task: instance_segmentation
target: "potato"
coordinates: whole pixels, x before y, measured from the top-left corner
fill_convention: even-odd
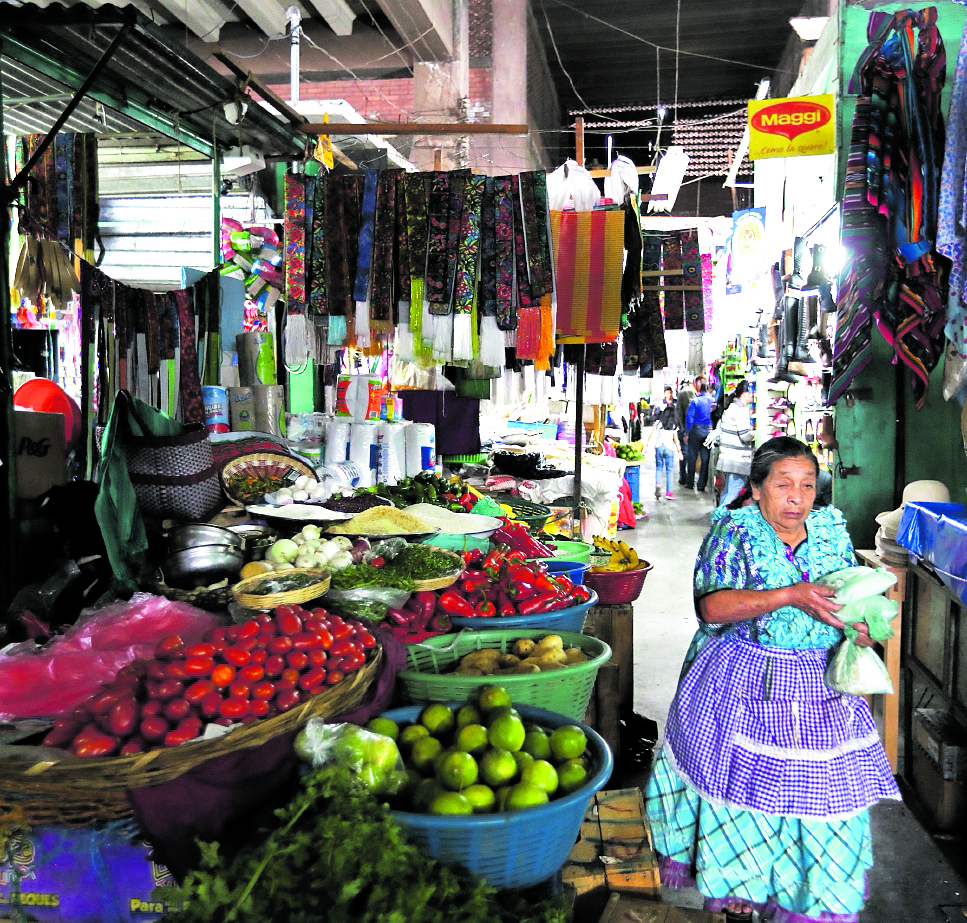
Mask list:
[[[519,639],[512,645],[512,653],[521,658],[524,658],[531,654],[535,647],[536,646],[534,641],[530,639]]]
[[[464,676],[471,676],[476,677],[485,675],[481,670],[471,667],[464,667],[462,666],[454,671],[453,675]]]
[[[513,654],[502,654],[498,660],[498,666],[503,669],[518,666],[521,662],[521,658]]]
[[[507,672],[515,674],[532,674],[541,672],[541,668],[536,664],[523,661]]]
[[[461,667],[470,667],[480,669],[483,674],[495,672],[498,667],[498,662],[501,655],[499,651],[495,649],[482,649],[484,650],[473,651],[463,656],[460,661]]]
[[[552,635],[545,636],[545,637],[538,641],[535,649],[540,650],[551,650],[555,649],[559,650],[563,650],[563,639],[558,635]]]
[[[543,662],[540,668],[542,672],[547,672],[567,668],[569,665],[565,663],[557,662]]]
[[[565,662],[570,665],[584,663],[588,661],[589,659],[585,653],[579,648],[573,647],[568,649],[564,652],[565,656]]]
[[[542,668],[547,664],[555,663],[562,664],[566,662],[566,656],[562,650],[548,650],[538,655],[537,659],[539,664]]]
[[[521,663],[537,665],[540,668],[540,658],[536,656],[531,656],[524,659]]]

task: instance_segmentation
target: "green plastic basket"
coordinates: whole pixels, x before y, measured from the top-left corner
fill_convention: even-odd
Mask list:
[[[408,703],[418,704],[430,702],[469,701],[483,685],[498,684],[506,688],[513,703],[531,705],[564,715],[578,721],[582,720],[591,697],[598,669],[611,657],[611,648],[599,639],[573,632],[553,632],[561,637],[565,647],[579,647],[589,658],[587,662],[548,672],[515,675],[506,673],[495,676],[456,676],[445,671],[455,667],[460,658],[471,651],[489,648],[508,653],[516,640],[526,638],[537,641],[551,633],[547,629],[536,631],[509,630],[467,631],[434,637],[422,643],[407,645],[407,668],[398,674],[401,693]]]
[[[532,533],[539,532],[545,525],[552,512],[550,508],[541,504],[537,504],[520,498],[514,497],[497,501],[502,505],[508,506],[513,510],[516,520],[526,523]]]
[[[474,454],[452,455],[446,455],[442,456],[444,463],[465,464],[485,464],[489,457],[487,453],[476,453]]]
[[[585,542],[561,540],[563,541],[553,541],[555,553],[549,558],[534,558],[530,561],[568,560],[585,564],[589,563],[594,546]]]

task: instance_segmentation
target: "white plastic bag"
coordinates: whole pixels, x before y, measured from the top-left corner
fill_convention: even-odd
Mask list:
[[[841,643],[827,667],[824,676],[824,681],[829,688],[842,694],[855,695],[893,694],[894,690],[892,682],[885,666],[880,658],[872,648],[861,647],[847,640]]]

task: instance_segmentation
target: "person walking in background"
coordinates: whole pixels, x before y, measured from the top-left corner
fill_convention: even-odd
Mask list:
[[[719,450],[717,469],[725,475],[725,483],[720,503],[726,507],[737,497],[747,481],[750,472],[755,436],[750,417],[749,408],[752,398],[749,382],[741,380],[727,400],[718,428],[719,438]]]
[[[687,469],[685,486],[690,489],[696,489],[695,477],[697,464],[701,459],[701,467],[697,488],[700,493],[705,491],[709,475],[710,448],[704,444],[712,428],[711,419],[712,400],[708,393],[705,379],[700,377],[695,380],[696,395],[689,404],[686,416],[687,447]]]
[[[679,391],[676,400],[676,427],[680,436],[682,452],[679,463],[679,484],[684,487],[687,482],[687,438],[686,419],[688,407],[697,392],[693,384],[685,383]],[[701,379],[697,378],[693,381],[696,383]]]
[[[646,449],[654,439],[655,445],[655,494],[656,500],[660,499],[663,491],[666,500],[675,500],[672,481],[673,459],[684,457],[679,443],[676,410],[674,405],[673,392],[671,386],[665,386],[663,396],[663,407],[655,421],[646,443]],[[662,487],[663,473],[665,483]]]

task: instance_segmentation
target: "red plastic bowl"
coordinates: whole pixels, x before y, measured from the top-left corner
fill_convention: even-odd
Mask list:
[[[622,572],[601,572],[595,573],[589,570],[585,575],[584,580],[585,585],[596,592],[598,596],[598,605],[618,605],[630,603],[637,599],[640,594],[648,572],[653,568],[649,562],[642,562],[642,566],[636,569]]]
[[[13,403],[15,407],[37,411],[63,414],[65,422],[65,435],[66,451],[70,452],[76,445],[81,435],[81,410],[72,397],[62,388],[54,382],[44,378],[34,378],[23,383],[14,394]]]

